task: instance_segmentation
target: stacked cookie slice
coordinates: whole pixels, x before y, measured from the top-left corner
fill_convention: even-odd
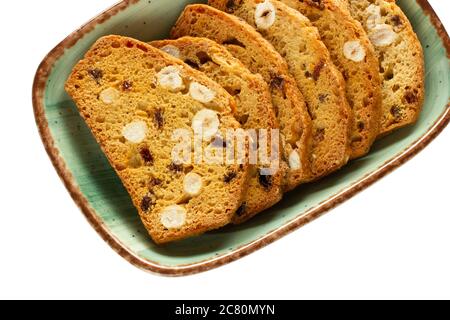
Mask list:
[[[308,18],[317,29],[323,42],[329,50],[333,62],[343,75],[346,86],[346,97],[353,111],[354,118],[351,135],[352,158],[358,158],[368,153],[379,133],[381,113],[381,82],[378,71],[379,65],[376,55],[367,35],[361,26],[351,15],[341,0],[304,1],[290,0],[282,0],[281,3],[292,8],[300,14]]]
[[[346,0],[352,15],[359,21],[366,31],[375,49],[379,62],[379,71],[382,82],[383,103],[380,135],[383,136],[395,130],[416,122],[420,114],[424,100],[425,87],[424,82],[424,59],[422,47],[410,23],[405,15],[393,0],[377,0],[373,1],[363,0]]]
[[[278,111],[280,124],[282,128],[281,132],[286,138],[286,157],[290,156],[298,145],[300,150],[305,150],[304,145],[308,146],[308,154],[301,153],[300,158],[307,160],[310,174],[305,179],[310,180],[318,178],[336,170],[346,164],[350,156],[349,141],[349,126],[352,119],[343,95],[344,86],[342,76],[335,71],[327,54],[320,57],[320,53],[313,51],[307,56],[314,62],[307,66],[303,73],[310,72],[313,88],[320,77],[324,66],[327,73],[331,69],[335,76],[333,87],[323,87],[321,92],[317,94],[316,99],[328,100],[331,93],[331,99],[341,100],[336,104],[328,104],[329,109],[315,107],[320,103],[313,103],[308,91],[302,91],[307,94],[306,99],[297,83],[303,79],[296,80],[289,70],[289,65],[280,53],[259,33],[247,23],[235,16],[205,5],[192,5],[187,7],[172,31],[173,38],[187,35],[210,38],[226,47],[232,54],[243,62],[251,71],[260,73],[272,88],[272,96],[278,99],[281,103],[274,102]],[[292,189],[302,182],[302,176],[293,171],[288,179],[288,189]],[[303,133],[301,141],[293,128],[297,129],[298,123],[303,120]],[[292,116],[301,112],[305,114],[301,119]],[[290,92],[295,93],[296,100],[290,97]]]
[[[153,41],[152,45],[182,60],[194,68],[200,70],[223,87],[235,98],[237,106],[236,117],[244,129],[255,130],[266,129],[270,131],[279,128],[277,119],[274,112],[270,93],[268,85],[260,75],[251,73],[242,63],[231,55],[226,49],[215,42],[206,38],[183,37],[176,40]],[[283,187],[286,165],[280,158],[279,170],[270,175],[265,175],[262,171],[264,167],[263,163],[252,169],[248,187],[241,209],[234,218],[234,222],[238,223],[246,220],[260,212],[271,207],[281,200],[283,193]]]
[[[82,115],[130,194],[144,224],[156,243],[165,243],[190,237],[234,223],[242,223],[279,202],[285,193],[301,185],[321,178],[343,167],[349,160],[367,155],[376,138],[415,121],[419,115],[424,96],[423,57],[421,46],[404,14],[392,0],[210,0],[208,5],[188,5],[171,31],[172,40],[153,41],[149,44],[121,36],[110,36],[100,39],[75,67],[66,85],[66,89],[76,103]]]
[[[230,222],[243,202],[243,190],[247,185],[249,170],[246,164],[223,164],[189,161],[176,161],[172,154],[178,144],[178,139],[187,140],[185,145],[192,147],[190,132],[202,134],[202,147],[208,148],[218,132],[240,127],[239,122],[234,118],[235,102],[226,90],[202,73],[189,67],[178,60],[147,44],[128,38],[116,36],[109,36],[99,40],[75,68],[66,85],[66,90],[73,98],[87,123],[129,192],[150,235],[158,244],[181,239],[224,226]]]

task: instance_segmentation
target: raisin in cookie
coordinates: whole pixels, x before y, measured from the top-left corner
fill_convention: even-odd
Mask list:
[[[189,37],[183,37],[176,40],[169,40],[155,41],[150,44],[180,59],[194,68],[201,71],[226,89],[236,100],[237,108],[236,117],[244,129],[252,130],[256,139],[258,131],[265,128],[270,135],[272,129],[278,129],[277,120],[272,105],[269,87],[261,76],[253,74],[238,60],[231,55],[224,47],[207,38]],[[271,163],[259,162],[250,178],[247,193],[242,206],[237,212],[234,222],[240,224],[266,209],[270,208],[282,199],[282,186],[285,170],[279,158],[273,162],[275,171],[271,174],[264,174],[263,169],[271,166]],[[257,160],[258,156],[258,148],[253,148],[251,157]]]
[[[284,156],[290,167],[288,171],[286,182],[286,190],[290,190],[302,183],[311,179],[310,163],[311,121],[303,97],[289,71],[286,63],[269,42],[268,42],[250,26],[243,21],[233,16],[206,5],[191,5],[186,7],[172,31],[172,37],[176,38],[189,35],[209,38],[224,46],[252,72],[261,74],[271,89],[273,105],[280,124],[280,129],[284,142]]]
[[[82,115],[130,194],[144,224],[155,242],[164,243],[200,234],[223,226],[231,222],[237,209],[241,206],[248,177],[248,165],[235,163],[231,165],[220,163],[209,164],[202,161],[191,161],[192,133],[200,133],[201,137],[199,144],[205,149],[211,146],[215,136],[227,129],[237,129],[241,126],[234,118],[235,103],[233,98],[220,86],[206,76],[167,54],[149,45],[130,38],[115,36],[108,36],[98,40],[85,56],[75,67],[66,84],[66,89],[77,105]],[[181,146],[189,148],[184,155],[176,149]]]
[[[378,136],[380,131],[382,108],[381,81],[378,70],[379,62],[374,49],[367,35],[361,25],[353,18],[342,0],[280,0],[285,4],[297,10],[308,18],[318,29],[324,43],[330,52],[333,61],[343,75],[347,86],[347,99],[354,112],[354,120],[352,140],[353,158],[361,157],[369,152],[372,145]]]
[[[289,66],[290,72],[294,77],[307,103],[313,124],[313,140],[312,153],[319,168],[325,168],[329,170],[315,172],[317,178],[327,174],[346,163],[342,160],[350,154],[350,134],[353,123],[353,114],[347,102],[345,82],[341,74],[331,60],[330,54],[321,40],[317,30],[308,19],[295,10],[278,1],[242,0],[235,0],[233,7],[228,0],[209,0],[209,4],[221,10],[231,13],[244,20],[258,30],[278,51],[285,59]]]
[[[406,16],[393,0],[348,0],[350,11],[356,19],[361,22],[374,46],[380,61],[380,72],[383,83],[383,114],[381,130],[381,137],[395,130],[416,122],[423,106],[425,85],[424,81],[424,63],[423,50],[419,40]]]

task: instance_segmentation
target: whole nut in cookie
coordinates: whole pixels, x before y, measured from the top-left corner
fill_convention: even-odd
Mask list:
[[[162,225],[166,228],[169,229],[179,229],[185,224],[187,215],[186,209],[178,205],[173,205],[166,208],[162,211],[160,220]]]
[[[220,121],[217,113],[211,110],[207,109],[203,109],[197,113],[194,117],[192,121],[192,127],[195,133],[203,135],[203,139],[208,140],[215,136],[219,129],[220,125]]]
[[[256,6],[255,15],[255,22],[258,29],[265,30],[269,29],[274,23],[276,19],[276,10],[272,3],[268,0],[266,0],[262,3],[260,3]]]
[[[125,126],[122,131],[122,135],[124,136],[127,141],[134,143],[141,143],[145,138],[147,134],[148,129],[147,124],[143,121],[135,121]]]
[[[164,88],[168,89],[172,91],[176,91],[184,89],[183,79],[181,77],[179,68],[175,66],[169,66],[164,68],[157,74],[157,76],[158,84]]]
[[[349,41],[344,44],[343,51],[345,57],[350,60],[356,62],[360,62],[364,60],[366,56],[366,53],[360,42],[361,41],[356,40],[354,41]]]
[[[102,102],[106,104],[112,104],[117,100],[118,100],[120,96],[120,92],[117,90],[113,88],[109,88],[107,89],[106,89],[101,92],[99,97]]]
[[[190,88],[189,92],[192,98],[195,100],[205,104],[210,102],[214,100],[216,93],[205,86],[197,82],[192,82],[190,86]]]
[[[378,25],[382,23],[381,10],[382,9],[378,6],[373,4],[370,4],[366,10],[367,20],[367,28],[371,30],[372,29],[376,27]]]
[[[372,31],[369,35],[369,37],[372,43],[376,46],[382,47],[385,46],[391,45],[397,39],[398,35],[396,34],[391,26],[386,24],[381,24],[372,29]]]
[[[298,151],[294,150],[290,153],[289,158],[289,166],[291,170],[297,170],[301,169],[301,160]]]
[[[191,172],[185,176],[183,184],[183,189],[185,194],[190,197],[194,197],[198,196],[201,192],[203,187],[203,180],[201,176],[195,173]]]
[[[180,50],[175,46],[171,45],[167,45],[163,47],[162,46],[161,50],[170,55],[174,57],[179,59],[181,56]]]

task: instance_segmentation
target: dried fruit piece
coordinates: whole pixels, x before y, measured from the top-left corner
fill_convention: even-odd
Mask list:
[[[88,74],[98,83],[96,84],[100,84],[100,81],[103,77],[103,71],[100,69],[99,69],[95,68],[97,69],[92,69],[88,70]]]
[[[225,175],[224,180],[225,183],[229,183],[234,180],[237,176],[237,173],[234,171],[230,171]]]
[[[320,75],[320,74],[322,70],[325,65],[325,63],[322,59],[314,68],[313,75],[312,75],[314,80],[317,81],[319,79]]]
[[[412,91],[407,91],[404,96],[405,99],[408,104],[412,104],[417,102],[418,99],[416,94]]]
[[[132,87],[132,82],[128,81],[124,81],[122,84],[122,89],[125,91],[127,91],[131,89]]]
[[[237,7],[236,0],[228,0],[226,4],[226,11],[227,13],[231,13],[235,11],[236,7]]]
[[[390,45],[395,41],[396,41],[398,35],[394,32],[392,26],[391,26],[384,24],[383,24],[375,26],[372,30],[372,32],[369,36],[370,39],[375,46],[377,46],[381,47]]]
[[[241,217],[245,212],[247,208],[247,203],[245,202],[243,203],[242,203],[240,207],[237,209],[236,214],[239,217]]]
[[[192,82],[190,86],[189,92],[192,98],[195,100],[205,104],[209,103],[214,100],[215,96],[216,98],[216,93],[205,86],[197,82]]]
[[[345,43],[343,48],[344,56],[348,59],[355,62],[360,62],[364,60],[366,56],[366,53],[359,40],[354,40],[356,41],[349,41]]]
[[[394,15],[391,19],[392,24],[396,27],[398,27],[402,25],[403,23],[401,17],[398,15]]]
[[[203,180],[201,176],[195,173],[191,172],[185,176],[183,184],[183,189],[185,194],[190,197],[194,197],[198,196],[201,192],[203,187]]]
[[[152,177],[150,180],[148,185],[150,189],[155,188],[153,187],[158,186],[162,184],[163,182],[162,180],[158,178]]]
[[[402,114],[401,111],[400,107],[396,106],[392,106],[390,111],[392,115],[396,120],[401,119]]]
[[[112,104],[120,98],[120,92],[117,90],[113,88],[109,88],[107,89],[106,89],[101,92],[99,97],[102,102],[109,105]]]
[[[265,2],[260,3],[256,6],[255,15],[255,22],[258,29],[265,30],[269,29],[274,23],[276,19],[276,10],[272,3],[268,0],[263,1]]]
[[[243,114],[241,115],[237,115],[236,118],[241,125],[244,126],[246,125],[250,117],[250,115],[248,114]]]
[[[211,110],[207,109],[203,109],[197,113],[194,117],[192,121],[192,126],[194,133],[202,135],[204,140],[207,140],[215,136],[219,130],[220,125],[220,121],[217,113]]]
[[[199,70],[200,66],[195,62],[189,59],[185,60],[184,62],[192,68],[198,70]]]
[[[172,45],[167,45],[163,47],[162,46],[161,50],[170,55],[178,59],[180,59],[181,55],[180,50],[176,47]]]
[[[140,150],[140,154],[145,163],[145,164],[149,165],[153,165],[154,161],[154,158],[152,154],[148,148],[145,147]]]
[[[273,89],[284,90],[285,82],[284,78],[279,76],[274,76],[271,81],[270,86]]]
[[[322,10],[326,7],[325,6],[322,2],[322,0],[308,0],[310,1],[312,5],[321,10]],[[300,1],[303,2],[303,0]]]
[[[170,66],[163,68],[157,75],[157,79],[160,86],[169,90],[174,91],[178,91],[184,89],[184,86],[182,77],[181,77],[179,68],[175,66]]]
[[[154,206],[153,195],[151,194],[147,194],[149,195],[144,196],[141,202],[141,207],[142,211],[147,212]]]
[[[324,102],[325,102],[329,95],[327,94],[319,94],[319,101],[323,103]]]
[[[314,141],[317,143],[322,142],[325,138],[325,129],[323,128],[319,128],[315,130],[314,135]]]
[[[209,54],[203,51],[200,51],[196,53],[196,55],[202,65],[212,61],[212,59],[209,55]]]
[[[163,129],[164,123],[164,118],[163,111],[160,109],[156,109],[154,113],[154,117],[155,123],[156,125],[159,130]]]
[[[184,169],[183,165],[177,164],[175,163],[171,163],[168,167],[169,170],[174,172],[179,173],[183,171]]]
[[[258,178],[259,183],[267,190],[270,189],[273,183],[273,177],[269,175],[263,175],[260,169],[259,174],[259,180]]]
[[[178,205],[173,205],[166,208],[162,211],[160,221],[161,219],[161,223],[165,228],[170,229],[178,229],[182,227],[184,225],[186,221],[187,215],[186,209]]]
[[[360,132],[362,132],[365,128],[366,127],[364,122],[360,121],[357,125],[359,133]]]
[[[129,124],[123,128],[122,133],[123,137],[130,142],[135,143],[140,143],[145,139],[148,129],[147,124],[143,121],[136,121]]]

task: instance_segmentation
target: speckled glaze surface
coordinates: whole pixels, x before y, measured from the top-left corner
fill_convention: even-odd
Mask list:
[[[37,70],[33,90],[33,102],[36,121],[44,144],[50,158],[69,192],[88,220],[103,239],[119,254],[134,265],[147,271],[170,276],[188,275],[212,269],[243,257],[269,244],[317,218],[372,184],[404,163],[428,145],[446,126],[450,119],[450,70],[449,66],[450,40],[441,23],[426,0],[401,0],[397,1],[410,19],[424,47],[426,62],[426,100],[422,116],[416,125],[399,131],[377,142],[372,151],[367,157],[352,162],[341,171],[317,183],[303,186],[287,195],[279,205],[244,225],[230,227],[192,239],[159,247],[152,242],[143,227],[128,195],[80,116],[73,103],[64,91],[64,83],[74,65],[100,36],[111,34],[128,35],[144,41],[165,38],[176,19],[186,4],[206,2],[182,0],[131,0],[121,2],[92,20],[69,36],[49,53]]]

